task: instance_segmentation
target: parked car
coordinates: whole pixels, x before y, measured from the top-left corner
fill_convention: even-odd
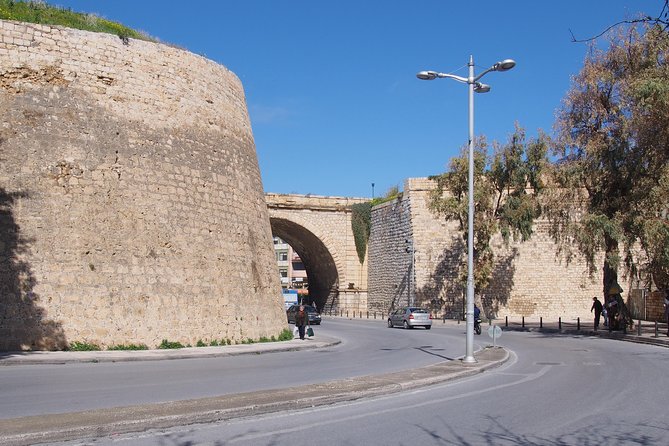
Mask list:
[[[315,307],[308,305],[304,305],[305,312],[307,313],[309,324],[316,325],[321,325],[321,316]],[[288,323],[294,324],[296,316],[299,310],[300,305],[292,305],[287,311],[287,315]]]
[[[389,314],[388,321],[388,327],[392,328],[396,326],[401,326],[406,329],[418,326],[426,327],[424,329],[430,329],[432,325],[432,318],[430,312],[425,309],[417,307],[403,307],[397,309]]]

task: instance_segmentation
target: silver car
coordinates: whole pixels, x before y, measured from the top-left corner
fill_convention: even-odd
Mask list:
[[[413,328],[417,326],[422,326],[426,329],[430,329],[432,325],[432,320],[430,312],[425,309],[417,307],[402,307],[390,313],[388,320],[388,327],[392,328],[396,326],[401,326],[406,329],[409,328]]]

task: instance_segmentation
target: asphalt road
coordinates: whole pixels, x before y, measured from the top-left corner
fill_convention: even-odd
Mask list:
[[[586,336],[514,332],[505,332],[497,342],[513,353],[504,366],[470,377],[402,392],[349,399],[318,406],[303,401],[284,411],[236,417],[225,421],[166,428],[58,444],[189,445],[193,444],[306,445],[386,444],[395,445],[489,444],[572,445],[667,444],[666,403],[669,397],[665,376],[669,360],[669,349]],[[12,413],[39,414],[106,407],[261,390],[324,383],[336,379],[405,370],[408,366],[437,366],[464,353],[464,326],[442,326],[437,322],[433,331],[386,329],[383,321],[326,320],[316,333],[340,336],[342,343],[334,348],[224,358],[106,364],[67,364],[59,366],[11,366],[0,370],[0,391],[10,396],[0,402],[2,417],[12,417]],[[482,345],[491,343],[485,333],[474,340]],[[96,386],[103,388],[96,401]],[[30,395],[22,403],[21,393]]]
[[[181,360],[158,361],[81,363],[26,365],[0,367],[0,419],[72,412],[200,398],[326,382],[339,379],[398,371],[433,364],[462,355],[464,351],[463,341],[459,333],[442,330],[408,330],[387,328],[384,321],[364,320],[326,319],[321,326],[314,327],[317,336],[329,335],[341,339],[341,344],[326,349],[297,351],[269,354]]]
[[[378,445],[627,445],[666,445],[669,441],[669,426],[666,408],[669,395],[666,374],[669,364],[669,349],[586,336],[547,335],[538,333],[506,332],[498,342],[512,352],[511,359],[503,366],[472,377],[410,391],[317,407],[302,406],[290,411],[212,423],[116,436],[91,442],[71,442],[62,444],[131,445],[356,445],[363,444]],[[342,355],[383,368],[394,366],[386,363],[401,357],[428,361],[462,353],[464,327],[436,328],[429,332],[380,329],[370,322],[332,322],[332,328],[356,335],[331,352],[302,352],[296,355],[298,362],[310,356],[308,371],[303,378],[326,366],[366,373],[368,369],[362,364],[344,365]],[[484,335],[475,338],[480,343],[490,342]],[[365,337],[358,348],[358,335]],[[398,353],[386,357],[384,352]]]

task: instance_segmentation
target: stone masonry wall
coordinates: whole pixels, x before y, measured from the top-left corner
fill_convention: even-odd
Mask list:
[[[414,295],[414,278],[411,253],[406,251],[408,247],[406,240],[412,238],[412,230],[409,212],[409,202],[403,196],[393,200],[374,207],[371,216],[371,231],[368,246],[368,311],[386,314],[392,309],[404,305],[408,305]]]
[[[456,224],[435,216],[429,209],[429,193],[435,186],[428,178],[415,178],[406,180],[402,200],[375,207],[372,213],[372,235],[370,241],[369,304],[387,310],[396,302],[395,284],[400,283],[408,268],[407,254],[403,254],[404,237],[411,234],[415,250],[415,283],[416,303],[431,309],[435,315],[460,319],[464,313],[464,288],[458,278],[461,265],[466,265],[466,244]],[[590,308],[593,296],[601,296],[601,276],[588,277],[584,262],[575,259],[568,264],[556,255],[556,247],[547,231],[547,222],[540,221],[535,225],[533,237],[525,243],[512,243],[506,248],[500,236],[493,239],[496,264],[490,286],[475,298],[487,316],[502,318],[506,316],[571,320],[580,317],[585,320],[591,317]]]
[[[367,199],[311,195],[307,196],[291,194],[268,194],[266,198],[274,232],[289,243],[297,251],[305,265],[309,279],[309,290],[310,298],[315,299],[317,307],[323,311],[334,311],[343,310],[360,311],[367,308],[367,262],[360,263],[357,253],[351,225],[352,205],[367,201]]]
[[[110,345],[142,342],[153,348],[164,339],[186,343],[227,339],[234,341],[277,335],[287,326],[277,275],[268,216],[243,89],[239,79],[226,68],[200,56],[164,45],[134,40],[124,44],[117,36],[0,20],[0,243],[0,349],[58,349],[74,341]]]

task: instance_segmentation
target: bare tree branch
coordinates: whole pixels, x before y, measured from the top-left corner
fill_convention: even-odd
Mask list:
[[[569,30],[572,38],[572,42],[579,43],[589,42],[595,40],[604,35],[614,28],[623,24],[647,23],[649,24],[662,26],[664,30],[669,29],[669,0],[663,0],[663,5],[662,9],[657,17],[646,16],[638,19],[620,21],[613,24],[608,27],[603,31],[595,36],[584,39],[577,39],[571,30]]]

